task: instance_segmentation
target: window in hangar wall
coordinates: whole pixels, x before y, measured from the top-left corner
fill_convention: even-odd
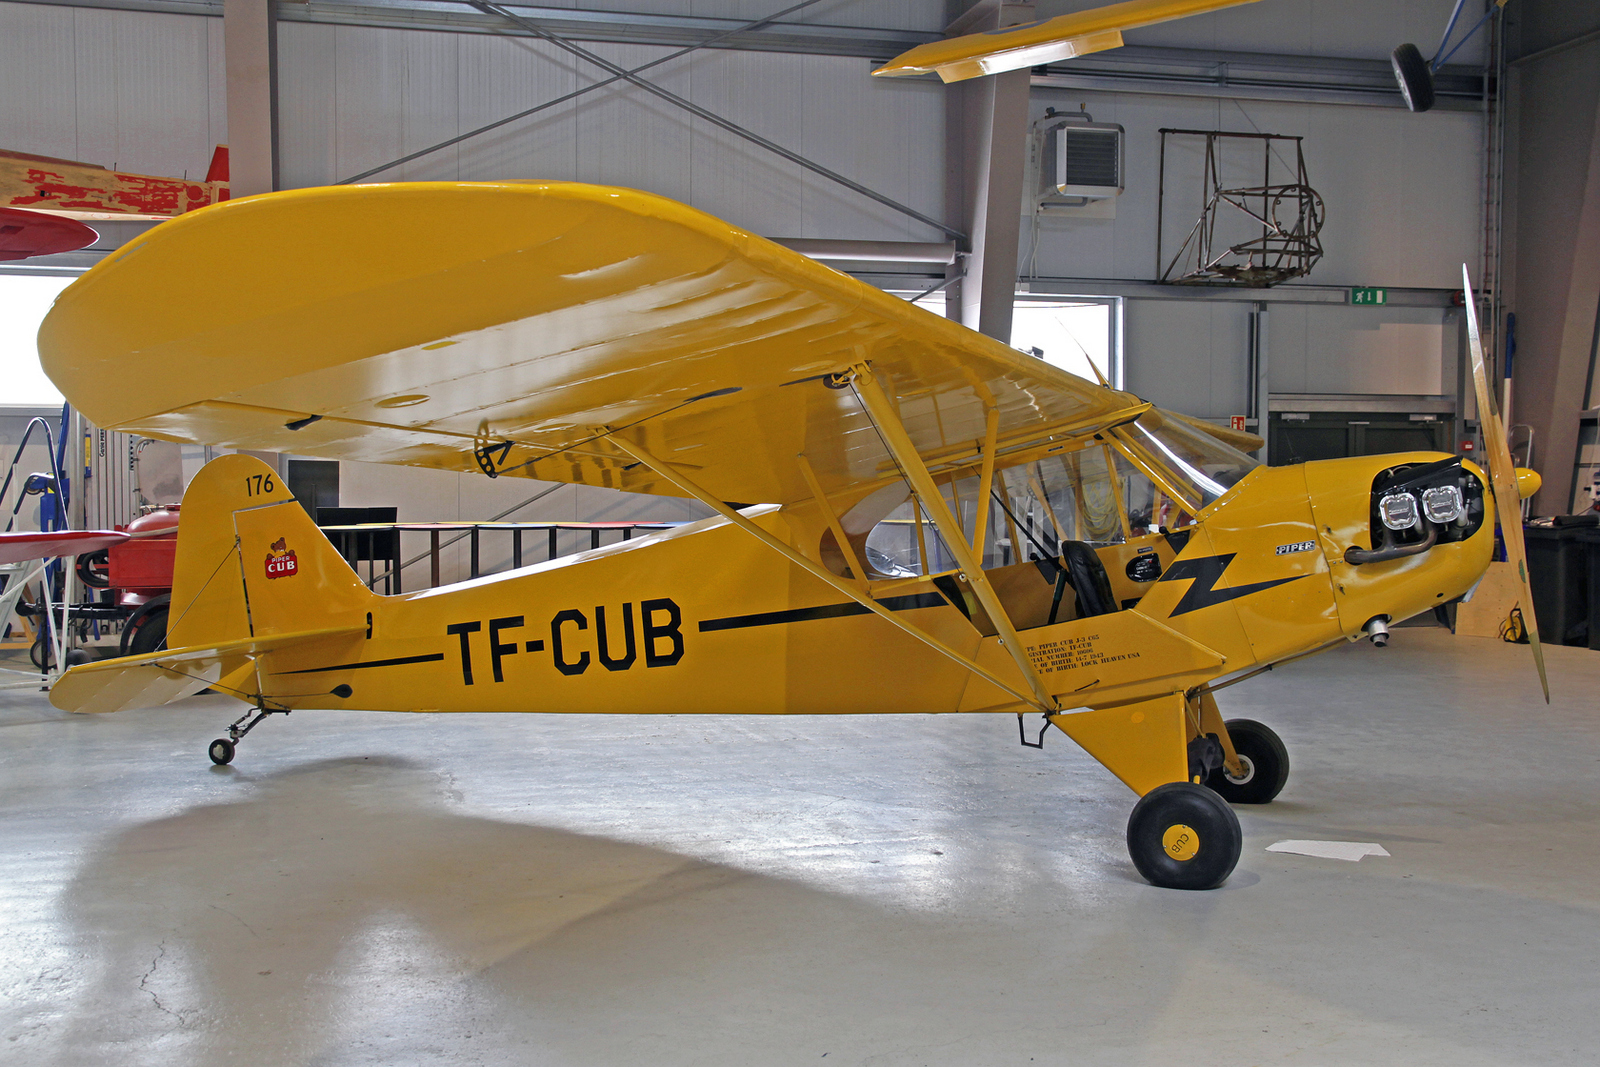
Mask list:
[[[1019,296],[1014,306],[1011,342],[1013,347],[1038,354],[1048,363],[1093,382],[1097,381],[1096,370],[1115,386],[1121,386],[1122,376],[1119,336],[1121,302],[1116,298],[1047,297]]]
[[[0,278],[0,384],[0,405],[53,406],[63,403],[63,396],[41,369],[36,342],[38,329],[57,296],[76,277],[59,275],[43,276],[2,274]]]
[[[1120,297],[1089,297],[1019,294],[1014,305],[1010,345],[1021,350],[1033,352],[1048,363],[1096,383],[1095,367],[1119,389],[1123,380],[1121,341],[1122,306]],[[917,305],[942,316],[947,314],[946,299],[942,293],[918,299]]]

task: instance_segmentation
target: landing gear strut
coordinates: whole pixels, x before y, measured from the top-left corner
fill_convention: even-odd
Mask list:
[[[1239,758],[1243,774],[1235,776],[1224,766],[1211,770],[1205,784],[1228,802],[1238,804],[1265,804],[1274,799],[1285,785],[1289,772],[1289,758],[1286,747],[1276,733],[1263,724],[1246,718],[1226,721],[1227,731]]]
[[[288,714],[290,709],[267,706],[258,696],[256,712],[247,712],[234,721],[227,729],[228,737],[213,740],[208,748],[208,755],[213,763],[220,766],[229,764],[234,757],[237,743],[257,725],[272,714]]]
[[[1213,889],[1223,883],[1236,866],[1242,852],[1242,833],[1236,814],[1219,795],[1206,787],[1184,782],[1163,784],[1146,794],[1133,809],[1127,829],[1127,843],[1133,863],[1144,878],[1158,887],[1191,890]]]

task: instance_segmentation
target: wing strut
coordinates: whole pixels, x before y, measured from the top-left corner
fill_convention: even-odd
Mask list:
[[[835,510],[824,493],[809,461],[801,452],[796,458],[798,465],[844,557],[862,592],[870,596],[870,588],[865,570],[844,530]]]
[[[964,578],[974,591],[996,629],[1002,645],[1015,662],[1036,698],[1036,703],[1052,709],[1057,706],[1032,664],[1014,626],[974,555],[960,524],[951,513],[890,401],[868,364],[861,363],[851,369],[854,388],[890,450],[962,569]]]
[[[826,569],[736,511],[673,468],[640,447],[605,428],[597,428],[596,434],[698,500],[796,565],[928,646],[1035,710],[1047,713],[1055,710],[1055,702],[1046,696],[1039,698],[1026,695],[975,661],[901,619],[850,583]],[[1033,688],[1042,693],[1035,675]],[[923,478],[927,477],[926,470],[919,465]]]
[[[997,445],[999,416],[997,407],[991,397],[986,397],[985,409],[986,427],[983,457],[978,488],[974,526],[973,549],[980,561],[985,552],[988,529],[988,522],[995,470],[995,456]]]

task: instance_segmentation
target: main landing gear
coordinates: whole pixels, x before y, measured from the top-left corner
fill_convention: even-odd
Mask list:
[[[1208,732],[1192,738],[1188,749],[1190,781],[1161,784],[1147,791],[1132,811],[1126,832],[1131,859],[1142,876],[1158,887],[1194,890],[1212,889],[1222,884],[1233,871],[1242,853],[1242,832],[1232,804],[1264,804],[1274,799],[1285,785],[1289,771],[1289,758],[1283,742],[1270,728],[1246,718],[1222,722],[1209,699],[1201,704],[1198,729]]]
[[[1236,814],[1218,794],[1203,786],[1178,781],[1159,786],[1140,799],[1130,816],[1126,841],[1135,866],[1146,880],[1159,887],[1192,890],[1212,889],[1222,884],[1234,869],[1242,852],[1242,833]]]
[[[220,766],[230,764],[234,757],[238,742],[257,725],[272,714],[288,714],[290,709],[269,706],[258,697],[255,712],[247,712],[234,721],[227,729],[228,737],[213,740],[208,747],[208,754],[213,764]]]
[[[1231,804],[1265,804],[1274,799],[1285,785],[1289,772],[1289,757],[1285,746],[1276,733],[1262,723],[1246,719],[1233,719],[1225,723],[1230,738],[1237,753],[1243,774],[1235,776],[1224,766],[1211,771],[1205,784]]]

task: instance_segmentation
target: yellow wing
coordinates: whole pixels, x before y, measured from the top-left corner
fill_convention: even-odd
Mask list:
[[[514,475],[664,494],[678,491],[598,437],[618,429],[728,502],[783,504],[812,496],[794,458],[803,452],[827,491],[880,481],[893,466],[854,393],[832,387],[826,376],[866,360],[901,402],[903,418],[923,455],[972,453],[985,436],[985,404],[999,410],[1001,443],[1093,429],[1139,405],[1136,398],[1085,381],[682,204],[638,191],[564,183],[401,183],[292,191],[229,202],[161,224],[90,271],[62,294],[39,333],[43,366],[71,402],[99,427],[220,446]]]
[[[908,76],[936,72],[947,83],[1068,59],[1123,46],[1122,31],[1248,3],[1257,0],[1132,0],[1032,23],[932,42],[911,49],[871,73],[877,76]]]

